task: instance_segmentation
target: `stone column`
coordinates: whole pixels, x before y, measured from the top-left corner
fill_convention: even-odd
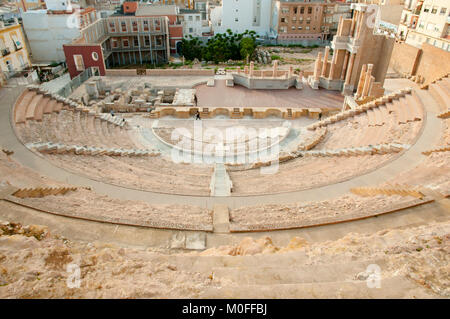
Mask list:
[[[254,67],[254,62],[252,62],[254,61],[250,62],[250,77],[253,77]]]
[[[361,31],[363,26],[364,18],[365,15],[364,12],[362,12],[359,14],[359,18],[357,32],[355,38],[358,39],[359,39],[361,35]]]
[[[237,73],[240,74],[241,73],[241,69],[238,65],[237,69]]]
[[[274,60],[273,63],[273,77],[275,78],[277,76],[278,66],[278,60]]]
[[[330,67],[329,75],[328,79],[331,80],[333,80],[334,71],[335,69],[337,56],[339,51],[337,50],[336,50],[333,55],[333,56]]]
[[[318,55],[315,63],[314,72],[314,80],[317,81],[319,80],[320,72],[321,74],[322,57],[322,52],[318,52]]]
[[[338,36],[342,36],[343,21],[343,17],[341,14],[339,21],[337,33]]]
[[[373,70],[373,64],[368,64],[364,82],[364,86],[362,92],[362,98],[365,98],[368,94],[370,87],[372,68]]]
[[[303,81],[303,71],[300,71],[298,77],[298,81],[301,82]]]
[[[347,69],[346,77],[345,80],[345,84],[350,84],[351,77],[352,73],[353,67],[355,56],[357,54],[352,53],[354,54],[351,54]]]
[[[330,48],[328,45],[325,49],[324,58],[321,72],[321,76],[324,77],[326,76],[326,72],[328,61],[329,54]]]
[[[350,37],[353,37],[354,35],[355,28],[358,15],[359,11],[355,11],[355,14],[353,16],[351,26],[350,33]]]
[[[247,76],[249,72],[248,66],[245,66],[244,68],[244,72]]]
[[[342,80],[346,79],[345,78],[347,67],[347,65],[350,53],[347,51],[346,51],[344,59],[343,66],[340,79]]]
[[[293,66],[290,66],[289,69],[288,78],[291,78],[293,74]]]
[[[357,88],[356,97],[356,98],[360,98],[361,97],[364,85],[365,78],[367,69],[367,65],[365,64],[364,64],[361,71],[359,80]]]

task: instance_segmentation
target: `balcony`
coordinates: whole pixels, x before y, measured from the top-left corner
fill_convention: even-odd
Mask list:
[[[7,48],[3,49],[1,49],[1,52],[3,57],[9,55],[11,53],[9,49]]]

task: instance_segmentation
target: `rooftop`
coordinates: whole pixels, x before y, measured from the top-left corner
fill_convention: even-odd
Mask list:
[[[176,15],[177,13],[177,6],[175,5],[140,5],[137,10],[135,14],[135,16],[142,16],[161,15]]]

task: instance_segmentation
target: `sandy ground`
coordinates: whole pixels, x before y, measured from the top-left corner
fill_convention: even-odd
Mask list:
[[[399,230],[385,230],[372,235],[349,234],[341,239],[317,244],[309,244],[301,238],[294,238],[287,247],[275,247],[269,237],[255,241],[247,237],[237,246],[223,246],[192,254],[170,255],[166,252],[146,249],[121,248],[110,244],[75,242],[54,235],[44,226],[33,225],[25,226],[16,223],[0,222],[0,298],[200,298],[211,288],[231,289],[239,293],[240,283],[206,270],[205,266],[222,264],[221,259],[207,259],[213,256],[247,256],[255,259],[254,270],[264,277],[266,270],[265,265],[273,264],[272,255],[277,257],[279,266],[289,267],[296,272],[295,259],[301,256],[309,261],[301,266],[319,267],[332,264],[347,264],[349,268],[355,262],[375,259],[382,263],[382,279],[403,276],[416,288],[413,296],[406,291],[398,291],[399,295],[409,298],[420,297],[449,297],[450,223],[446,222]],[[358,297],[353,290],[328,291],[323,297]],[[368,274],[355,272],[353,282],[367,279]],[[195,270],[190,260],[196,256],[198,266],[204,264],[204,270]],[[295,295],[278,295],[279,298],[295,298]],[[342,280],[337,273],[335,281]],[[78,278],[75,270],[81,271]],[[396,291],[398,287],[387,288]],[[252,260],[247,258],[250,266]]]

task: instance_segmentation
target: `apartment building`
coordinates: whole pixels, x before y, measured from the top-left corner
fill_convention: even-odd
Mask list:
[[[211,31],[209,24],[207,21],[202,20],[202,12],[198,10],[192,9],[180,9],[179,18],[183,26],[183,35],[185,38],[190,36],[195,37],[201,37],[209,35]]]
[[[106,68],[123,65],[132,64],[139,64],[150,63],[154,64],[167,63],[170,57],[169,28],[169,19],[167,16],[147,17],[141,17],[130,15],[113,15],[106,18],[101,18],[83,30],[82,36],[71,43],[63,46],[67,65],[71,78],[75,77],[86,69],[90,67],[94,68],[94,73],[101,75],[105,75]]]
[[[399,35],[406,43],[419,48],[424,42],[447,51],[450,51],[450,31],[449,27],[450,21],[450,4],[448,0],[424,0],[423,2],[417,1],[416,5],[411,7],[409,15],[402,16],[402,23],[406,25],[407,30],[405,32],[405,27],[402,28]]]
[[[62,48],[64,44],[69,44],[75,39],[81,36],[84,29],[97,20],[97,15],[94,8],[88,8],[80,9],[72,5],[71,0],[45,0],[47,9],[29,10],[22,13],[23,26],[30,46],[31,56],[34,63],[42,63],[61,62],[65,60],[65,56]]]
[[[272,27],[276,32],[278,42],[283,43],[292,43],[330,40],[337,29],[337,25],[340,17],[349,18],[351,13],[349,4],[336,2],[332,2],[325,0],[311,0],[307,2],[303,0],[284,0],[275,2],[273,10]]]
[[[29,55],[25,44],[24,37],[21,27],[16,19],[13,23],[7,24],[0,20],[0,70],[1,68],[0,84],[3,85],[9,77],[13,76],[14,74],[23,70],[30,66]]]
[[[221,6],[214,7],[211,17],[213,29],[214,33],[224,33],[229,29],[235,33],[241,33],[247,30],[256,32],[257,35],[263,37],[269,37],[271,26],[272,0],[223,0]]]
[[[416,29],[423,3],[423,0],[406,0],[404,7],[402,11],[400,22],[398,27],[398,31],[397,35],[400,40],[406,40],[409,30],[413,30]]]

